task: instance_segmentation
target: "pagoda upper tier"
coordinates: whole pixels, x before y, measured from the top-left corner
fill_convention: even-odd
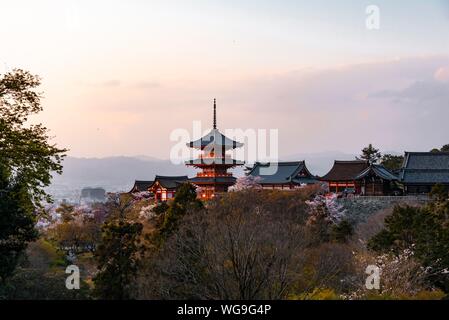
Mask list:
[[[191,148],[195,148],[203,150],[207,147],[210,150],[229,150],[244,146],[243,144],[234,140],[230,139],[222,134],[218,129],[214,128],[207,134],[201,138],[197,140],[187,143],[187,146]]]
[[[228,138],[220,132],[217,128],[216,103],[216,99],[214,99],[213,112],[213,129],[207,134],[201,138],[197,140],[187,143],[187,147],[194,148],[203,150],[206,149],[206,153],[210,154],[214,157],[218,155],[220,157],[224,157],[223,151],[231,150],[243,146],[243,143],[238,142]]]

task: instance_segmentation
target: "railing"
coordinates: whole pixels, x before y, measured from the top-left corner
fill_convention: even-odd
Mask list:
[[[393,201],[419,201],[426,202],[431,200],[429,196],[427,195],[419,195],[399,196],[364,196],[359,195],[355,196],[343,198],[340,199],[346,200],[344,199],[352,200],[350,199],[365,200],[374,200]]]
[[[199,172],[201,173],[197,173],[197,177],[231,177],[234,175],[231,173],[227,173],[223,174],[223,173],[218,174],[210,173],[203,173]]]

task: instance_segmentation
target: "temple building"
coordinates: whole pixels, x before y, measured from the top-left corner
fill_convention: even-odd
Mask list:
[[[405,155],[403,165],[400,172],[400,181],[404,186],[404,192],[407,194],[428,194],[435,184],[441,184],[449,188],[449,153],[445,152],[439,152],[435,153],[431,152],[406,152]]]
[[[235,184],[236,179],[228,170],[234,167],[239,166],[245,163],[234,159],[226,152],[243,146],[243,144],[232,140],[223,135],[217,128],[216,105],[216,101],[214,98],[213,115],[213,129],[207,134],[198,140],[187,143],[188,147],[200,150],[202,153],[199,158],[187,161],[185,164],[202,170],[193,178],[189,181],[198,187],[198,196],[206,200],[211,198],[218,193],[227,192],[229,187]]]
[[[401,191],[399,185],[398,186],[399,177],[392,173],[382,165],[378,164],[370,164],[368,161],[358,160],[352,161],[335,161],[334,165],[328,174],[320,179],[328,183],[329,192],[334,193],[349,193],[364,196],[381,196],[398,195]]]
[[[259,177],[261,179],[257,182],[265,189],[274,189],[289,190],[296,189],[302,186],[313,184],[319,182],[318,178],[312,175],[306,166],[305,161],[298,161],[294,162],[263,163],[256,162],[247,174],[249,176]],[[270,172],[272,170],[276,172]]]
[[[154,194],[154,198],[156,202],[161,201],[165,202],[174,198],[177,188],[184,183],[187,183],[189,180],[187,176],[162,176],[156,175],[154,182],[148,187],[148,191],[152,192]]]
[[[372,164],[363,171],[355,178],[356,186],[360,186],[360,195],[367,196],[383,196],[398,195],[402,193],[400,188],[398,184],[399,177],[394,174],[384,167],[384,166],[376,164]]]
[[[346,192],[344,191],[358,194],[362,192],[360,183],[356,183],[356,178],[365,170],[370,166],[368,162],[360,160],[346,161],[340,161],[336,160],[332,168],[326,175],[321,178],[322,181],[327,182],[328,186],[329,192],[333,193]]]

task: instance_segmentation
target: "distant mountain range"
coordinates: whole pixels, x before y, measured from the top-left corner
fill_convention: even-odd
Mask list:
[[[57,199],[69,199],[74,200],[78,199],[82,188],[87,187],[99,187],[103,188],[107,191],[126,191],[130,190],[135,180],[153,180],[155,175],[187,175],[190,177],[195,175],[196,170],[182,165],[175,165],[168,160],[161,160],[156,158],[145,156],[125,157],[127,156],[119,156],[115,157],[95,158],[85,158],[67,157],[64,161],[63,175],[55,175],[52,184],[47,190]],[[334,160],[350,160],[355,158],[355,155],[338,152],[321,152],[323,153],[297,154],[283,158],[284,161],[305,160],[309,169],[313,174],[320,175],[324,175],[332,166]],[[233,171],[235,176],[239,176],[243,175],[243,168],[238,168]]]

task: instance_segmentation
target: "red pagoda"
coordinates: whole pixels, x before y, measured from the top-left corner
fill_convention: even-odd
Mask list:
[[[228,151],[243,146],[243,144],[232,140],[223,135],[217,128],[216,121],[216,99],[214,99],[213,116],[213,129],[199,140],[193,141],[187,144],[188,147],[198,149],[202,151],[201,156],[197,159],[187,161],[186,165],[201,169],[202,171],[198,173],[196,177],[189,180],[198,187],[198,194],[201,198],[206,200],[212,198],[216,193],[227,192],[229,187],[235,184],[236,178],[227,170],[245,163],[234,159],[229,155],[225,153]]]

